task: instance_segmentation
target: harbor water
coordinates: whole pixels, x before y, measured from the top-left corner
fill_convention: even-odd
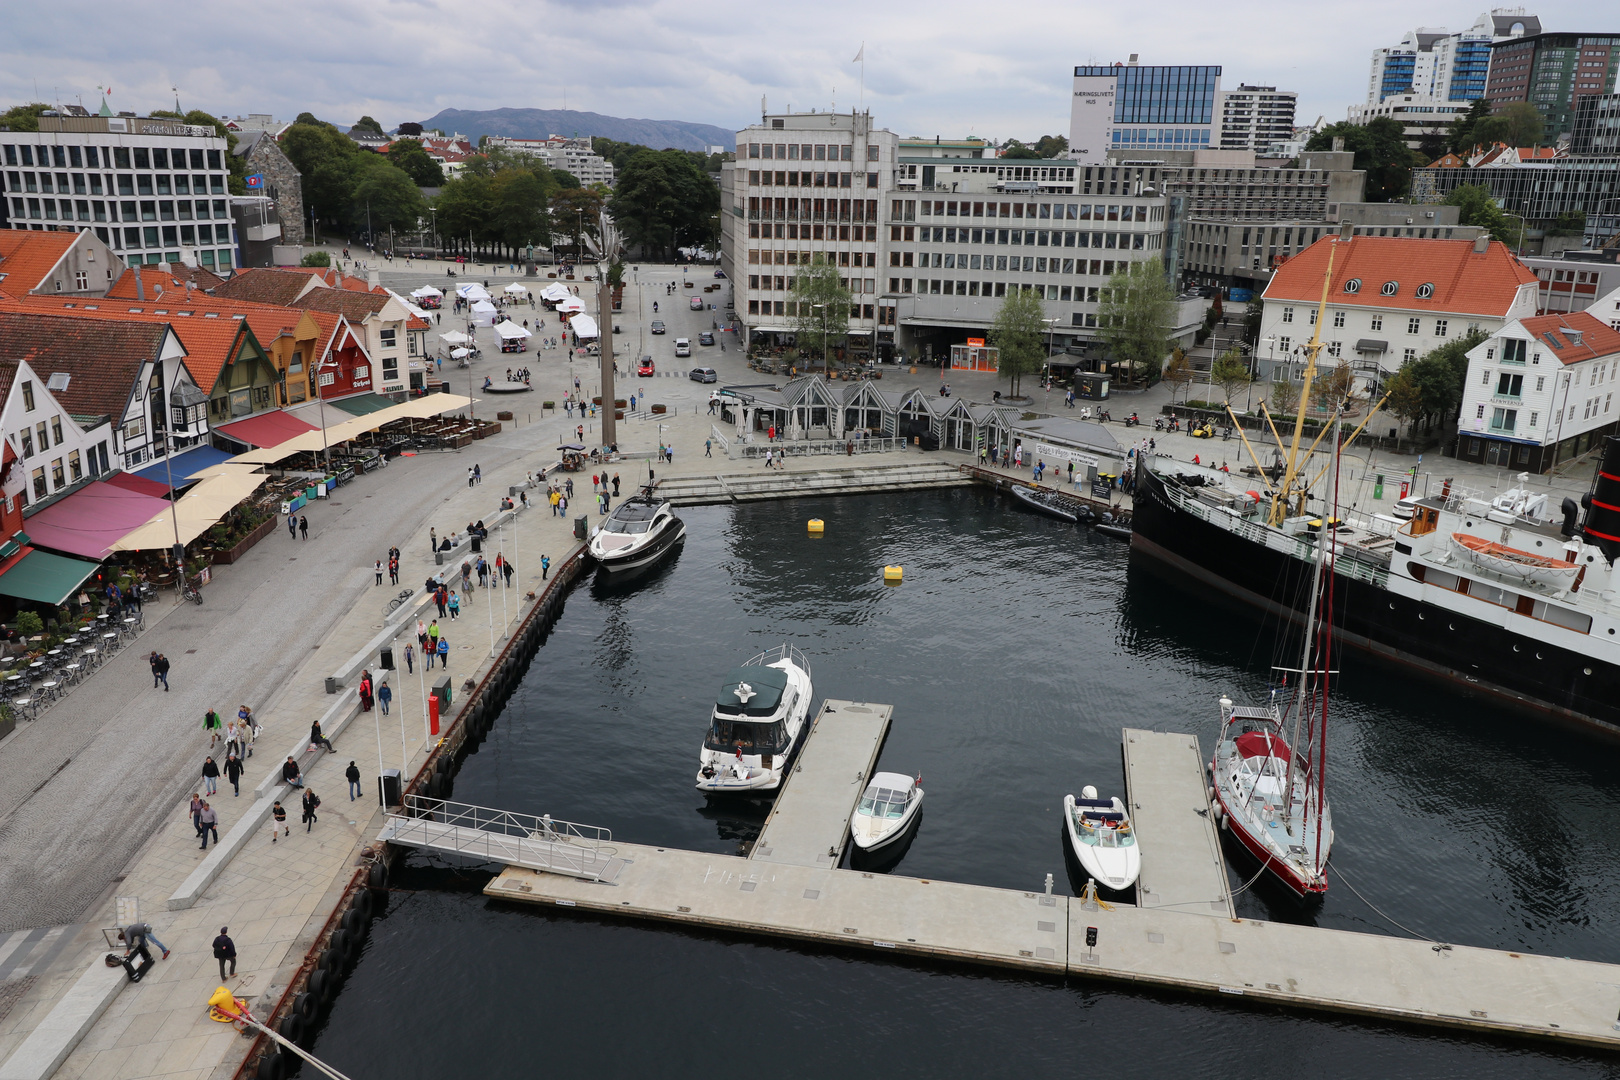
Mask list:
[[[1122,795],[1121,727],[1196,732],[1207,757],[1219,724],[1218,697],[1264,698],[1278,628],[1150,571],[1121,543],[1023,512],[986,488],[685,509],[685,546],[664,567],[625,585],[582,580],[491,733],[457,775],[454,799],[608,827],[619,840],[736,855],[758,835],[766,803],[709,803],[693,789],[699,745],[723,673],[755,653],[788,642],[811,658],[816,695],[892,703],[895,717],[878,768],[920,775],[928,796],[917,833],[891,873],[1025,890],[1077,891],[1061,837],[1061,797],[1088,784]],[[316,1054],[351,1076],[440,1077],[540,1071],[559,1076],[699,1076],[758,1055],[800,1077],[875,1066],[907,1075],[993,1074],[1085,1064],[1110,1075],[1224,1077],[1250,1067],[1260,1046],[1310,1048],[1314,1076],[1611,1076],[1615,1061],[1556,1048],[1121,988],[1081,979],[1056,980],[504,905],[479,894],[495,870],[413,852],[395,867],[392,898],[315,1044]],[[1595,735],[1536,722],[1354,656],[1344,656],[1333,704],[1328,780],[1337,834],[1326,901],[1307,909],[1258,881],[1236,898],[1239,915],[1620,963],[1619,745]],[[1233,888],[1249,880],[1254,866],[1228,848]],[[904,584],[885,586],[883,566],[904,566]],[[824,535],[808,535],[807,519],[824,519]]]

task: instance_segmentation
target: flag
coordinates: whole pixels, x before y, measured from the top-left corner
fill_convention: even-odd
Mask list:
[[[860,63],[864,62],[864,42],[863,42],[857,54],[851,62],[854,63]]]

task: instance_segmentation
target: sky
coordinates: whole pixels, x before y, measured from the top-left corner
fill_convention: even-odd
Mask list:
[[[112,108],[140,112],[180,105],[226,115],[268,112],[288,121],[304,110],[343,125],[370,114],[387,128],[449,108],[564,107],[624,117],[711,123],[732,130],[758,119],[762,97],[771,111],[869,107],[877,124],[905,136],[1022,138],[1066,133],[1074,65],[1124,61],[1135,51],[1143,64],[1217,64],[1223,89],[1242,82],[1298,91],[1297,124],[1344,119],[1346,106],[1364,98],[1371,52],[1419,25],[1464,29],[1485,7],[1454,1],[1363,0],[1355,5],[1191,0],[1104,4],[1080,2],[880,4],[831,0],[810,4],[596,0],[587,3],[415,0],[279,0],[269,3],[178,1],[157,18],[141,5],[96,6],[90,25],[83,5],[11,5],[0,40],[0,106],[35,100],[99,108],[101,87],[110,87]],[[1620,31],[1620,9],[1587,0],[1547,0],[1528,7],[1546,30]],[[864,69],[852,60],[864,46]]]

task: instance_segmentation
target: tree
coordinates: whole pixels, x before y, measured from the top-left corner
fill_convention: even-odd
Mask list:
[[[1520,231],[1510,221],[1493,198],[1488,187],[1483,184],[1463,184],[1452,190],[1443,200],[1444,205],[1459,206],[1459,224],[1465,226],[1478,226],[1486,230],[1494,239],[1507,243]]]
[[[294,123],[298,125],[321,125],[324,123],[317,119],[312,113],[305,111],[298,114],[295,119]]]
[[[1024,375],[1037,371],[1047,358],[1043,336],[1046,332],[1044,304],[1030,288],[1010,289],[995,316],[989,340],[998,351],[998,373],[1009,379],[1012,398],[1021,398],[1021,382]]]
[[[1474,129],[1475,142],[1488,145],[1500,142],[1512,147],[1528,147],[1537,145],[1541,142],[1544,132],[1544,123],[1540,112],[1534,105],[1527,102],[1514,102],[1507,105],[1499,112],[1479,122]]]
[[[1447,135],[1447,145],[1451,151],[1460,154],[1467,154],[1477,143],[1476,131],[1480,122],[1490,117],[1491,113],[1489,101],[1483,97],[1474,101],[1468,112],[1455,119],[1449,127]]]
[[[1558,215],[1553,225],[1547,230],[1546,236],[1563,237],[1579,236],[1584,233],[1586,216],[1584,211],[1566,211]]]
[[[1379,117],[1364,125],[1344,121],[1327,126],[1311,137],[1306,147],[1307,152],[1330,150],[1336,137],[1345,139],[1345,148],[1354,154],[1353,167],[1367,173],[1365,195],[1368,202],[1387,202],[1400,198],[1408,190],[1415,161],[1414,152],[1406,146],[1403,124],[1390,117]]]
[[[385,133],[379,122],[368,115],[363,115],[352,127],[357,130],[368,130],[373,132],[378,135],[384,135]]]
[[[560,189],[578,189],[582,187],[580,180],[569,171],[558,169],[552,169],[551,174],[556,186]]]
[[[1043,159],[1058,158],[1067,153],[1069,146],[1067,138],[1061,135],[1047,135],[1041,137],[1035,145],[1035,149]]]
[[[512,249],[523,248],[530,244],[550,245],[550,219],[547,192],[541,178],[532,172],[520,169],[506,169],[497,174],[492,183],[496,229],[499,241]]]
[[[678,150],[649,151],[644,148],[628,157],[607,209],[622,227],[629,242],[651,252],[673,254],[675,249],[703,242],[709,238],[713,216],[719,209],[719,189],[686,153]]]
[[[38,117],[52,106],[42,103],[30,103],[15,106],[0,114],[0,127],[7,127],[14,132],[38,132]]]
[[[1140,379],[1140,373],[1159,370],[1171,346],[1173,299],[1161,260],[1155,258],[1127,264],[1109,279],[1098,314],[1099,326],[1114,358],[1130,362],[1131,382]]]
[[[583,234],[594,234],[597,222],[605,201],[601,193],[591,189],[565,187],[552,195],[551,204],[552,227],[558,232],[574,237],[574,244],[578,249],[583,243]]]
[[[1210,376],[1212,383],[1221,387],[1227,403],[1231,402],[1238,389],[1248,385],[1252,377],[1241,350],[1234,346],[1225,351],[1212,365]]]
[[[1319,359],[1319,368],[1312,382],[1311,391],[1312,404],[1320,410],[1329,411],[1340,405],[1352,395],[1354,384],[1354,374],[1348,363],[1341,360],[1337,365],[1329,369],[1322,369]]]
[[[791,293],[793,300],[788,307],[796,309],[795,328],[800,351],[815,359],[824,358],[833,342],[841,343],[846,340],[852,295],[840,279],[838,269],[818,253],[808,267],[800,266]]]
[[[1425,415],[1425,409],[1422,389],[1410,371],[1410,365],[1404,365],[1385,385],[1387,396],[1384,408],[1407,428]],[[1401,428],[1397,428],[1397,454],[1400,449],[1399,441]]]
[[[1170,360],[1166,365],[1162,379],[1171,386],[1172,404],[1174,403],[1177,393],[1186,391],[1195,375],[1184,351],[1178,347],[1173,350]]]
[[[391,227],[403,231],[416,229],[427,207],[417,186],[403,171],[380,156],[372,155],[354,186],[351,212],[357,226],[370,225],[374,235],[379,235]]]
[[[1043,156],[1037,149],[1026,145],[1017,139],[1009,139],[1000,153],[1001,158],[1015,160],[1038,160]]]
[[[1286,374],[1281,378],[1273,381],[1267,393],[1267,408],[1274,418],[1295,415],[1299,402],[1299,388]]]
[[[404,171],[420,187],[440,187],[446,181],[441,167],[426,151],[419,140],[403,138],[394,140],[386,152],[387,159]]]
[[[1264,310],[1262,300],[1257,297],[1248,303],[1243,317],[1244,337],[1245,342],[1253,349],[1257,348],[1259,343]]]
[[[305,253],[301,259],[300,266],[307,267],[329,267],[331,263],[330,254],[322,249]]]
[[[1467,353],[1486,339],[1484,331],[1477,331],[1442,345],[1403,367],[1420,389],[1423,400],[1423,416],[1454,420],[1461,402],[1468,369]]]

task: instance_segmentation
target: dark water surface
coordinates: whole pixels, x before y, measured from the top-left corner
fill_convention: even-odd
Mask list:
[[[689,536],[674,562],[628,588],[582,583],[489,737],[457,776],[455,799],[611,827],[615,839],[732,854],[758,833],[762,808],[707,806],[691,785],[712,696],[725,669],[785,640],[811,658],[816,694],[896,706],[879,767],[922,775],[928,798],[918,834],[894,873],[1036,890],[1048,872],[1070,894],[1059,816],[1062,796],[1088,783],[1122,795],[1121,726],[1194,731],[1208,754],[1218,728],[1218,697],[1263,695],[1275,628],[1147,572],[1121,544],[1013,510],[988,491],[968,490],[684,510]],[[492,873],[417,854],[399,868],[390,912],[379,922],[314,1051],[351,1076],[699,1076],[740,1069],[803,1077],[872,1070],[901,1075],[1005,1075],[1045,1066],[1120,1076],[1225,1077],[1260,1069],[1256,1046],[1289,1047],[1315,1076],[1615,1076],[1618,1061],[1529,1044],[1462,1039],[1431,1031],[968,969],[918,964],[783,943],[554,914],[491,902],[478,893]],[[1335,701],[1329,774],[1337,837],[1329,896],[1312,912],[1258,886],[1238,897],[1240,914],[1394,934],[1398,923],[1439,940],[1620,962],[1619,746],[1605,740],[1536,723],[1348,657]],[[883,565],[904,565],[903,586],[882,584]],[[808,517],[827,521],[823,539],[805,535]]]

